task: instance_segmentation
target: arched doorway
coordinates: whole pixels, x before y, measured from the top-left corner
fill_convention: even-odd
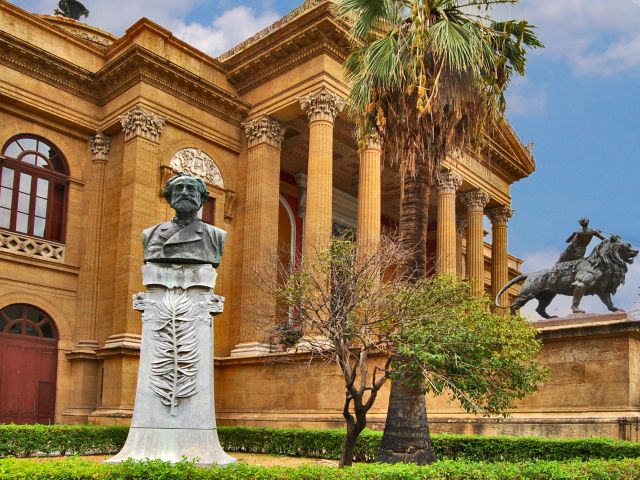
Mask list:
[[[38,308],[27,304],[13,304],[0,309],[0,423],[32,424],[36,423],[47,424],[54,423],[58,334],[55,325],[50,316]]]

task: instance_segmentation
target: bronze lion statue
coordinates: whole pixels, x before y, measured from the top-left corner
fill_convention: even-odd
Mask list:
[[[573,296],[572,313],[585,313],[578,307],[584,295],[597,295],[610,311],[620,311],[613,305],[612,296],[624,282],[628,267],[640,251],[617,236],[613,236],[600,242],[588,257],[570,261],[560,262],[550,268],[531,273],[518,276],[505,285],[496,296],[496,305],[502,307],[499,302],[500,297],[509,287],[520,282],[524,281],[521,291],[509,308],[513,313],[523,307],[526,303],[535,298],[539,302],[536,312],[545,318],[553,318],[547,314],[546,309],[557,294]]]

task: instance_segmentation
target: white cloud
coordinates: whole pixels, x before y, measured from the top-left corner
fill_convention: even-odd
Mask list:
[[[217,17],[208,25],[204,25],[195,22],[187,24],[181,22],[173,31],[174,35],[205,52],[211,55],[217,55],[229,49],[277,20],[279,16],[273,11],[267,11],[257,14],[251,9],[245,6],[239,6],[225,12],[221,16]]]
[[[499,15],[526,19],[537,27],[538,35],[546,47],[540,53],[567,61],[578,74],[601,76],[608,76],[624,72],[640,71],[640,33],[637,28],[640,23],[640,0],[520,0],[515,7],[499,9]]]
[[[621,286],[613,297],[614,305],[628,312],[633,312],[636,316],[640,307],[640,259],[635,263],[631,265],[627,274],[625,284]],[[561,251],[556,249],[547,249],[528,253],[523,256],[524,263],[523,272],[528,273],[551,267],[558,259]],[[548,314],[563,317],[571,314],[571,305],[572,297],[561,295],[557,295],[547,309]],[[587,313],[608,313],[607,309],[597,296],[585,296],[580,305]],[[537,320],[541,318],[535,311],[537,300],[533,299],[521,309],[521,313],[530,320]]]
[[[547,91],[545,86],[536,85],[531,82],[525,77],[515,76],[507,92],[507,113],[508,117],[515,116],[529,115],[542,112],[546,109],[547,101]]]

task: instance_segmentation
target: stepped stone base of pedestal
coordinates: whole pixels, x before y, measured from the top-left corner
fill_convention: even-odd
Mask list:
[[[172,429],[132,427],[129,432],[125,447],[116,455],[102,463],[115,464],[131,459],[136,460],[159,459],[173,463],[179,462],[185,457],[191,461],[195,460],[197,464],[202,466],[219,465],[224,465],[237,462],[237,460],[224,452],[219,442],[216,429]]]
[[[272,353],[269,345],[263,343],[257,342],[238,343],[230,353],[230,357],[254,356]]]

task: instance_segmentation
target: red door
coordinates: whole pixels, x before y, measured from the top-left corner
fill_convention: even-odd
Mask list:
[[[0,423],[32,424],[37,423],[49,424],[54,423],[57,355],[57,335],[52,321],[44,312],[32,306],[21,304],[3,308],[0,312]]]

